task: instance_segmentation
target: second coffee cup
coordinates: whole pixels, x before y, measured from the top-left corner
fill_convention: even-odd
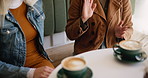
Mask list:
[[[119,44],[114,45],[113,48],[114,52],[118,55],[121,55],[124,59],[132,61],[139,61],[144,60],[143,57],[143,55],[146,53],[142,51],[142,46],[140,42],[139,41],[129,40],[124,40],[120,42],[119,43]],[[115,50],[115,47],[117,47],[117,50]]]

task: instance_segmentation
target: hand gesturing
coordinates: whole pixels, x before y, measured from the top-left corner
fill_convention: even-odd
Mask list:
[[[93,0],[84,0],[83,8],[82,12],[82,16],[81,17],[82,21],[85,22],[92,16],[94,11],[96,7],[96,3],[93,3]]]
[[[123,22],[124,23],[122,20],[116,27],[115,30],[115,36],[118,38],[124,38],[125,32],[128,28],[127,26],[123,26]]]

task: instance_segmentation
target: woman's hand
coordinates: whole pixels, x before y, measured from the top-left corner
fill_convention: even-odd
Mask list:
[[[44,67],[40,67],[36,69],[35,68],[34,77],[32,78],[48,78],[51,73],[53,70],[54,69],[47,66],[42,66]]]
[[[127,26],[123,26],[123,22],[124,23],[122,20],[115,28],[115,36],[118,38],[124,38],[125,31],[129,28]]]
[[[93,14],[94,11],[96,7],[96,3],[93,3],[93,0],[84,0],[83,8],[82,13],[81,20],[82,18],[83,23],[87,21]]]

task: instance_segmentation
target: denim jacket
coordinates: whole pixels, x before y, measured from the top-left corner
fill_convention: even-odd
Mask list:
[[[26,56],[26,42],[24,34],[18,23],[15,19],[10,11],[8,11],[8,15],[7,13],[5,17],[4,25],[0,30],[0,78],[26,78],[27,74],[27,73],[30,69],[31,68],[23,67],[25,62]],[[28,9],[27,11],[27,15],[26,15],[31,24],[32,24],[37,31],[39,35],[38,38],[38,45],[39,53],[45,57],[45,58],[50,60],[48,56],[43,47],[44,27],[44,22],[45,16],[42,10],[42,0],[39,0],[32,6],[27,5]]]

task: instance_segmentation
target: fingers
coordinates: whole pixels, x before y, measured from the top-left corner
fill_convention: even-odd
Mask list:
[[[46,69],[46,72],[51,73],[54,69],[50,67],[46,67],[45,71]]]
[[[117,25],[121,27],[122,27],[124,22],[122,21]]]
[[[91,2],[90,0],[84,0],[84,2],[88,3],[92,3]]]
[[[92,10],[94,11],[97,5],[95,2],[92,6]]]
[[[97,4],[92,2],[95,0],[86,0],[89,2],[92,9],[92,11],[94,11],[97,5]]]
[[[50,67],[46,66],[45,66],[43,70],[44,73],[46,73],[50,74],[54,69]]]
[[[115,36],[118,38],[124,38],[125,32],[118,32],[120,33],[116,33]]]
[[[121,27],[119,30],[118,34],[120,35],[120,38],[123,38],[125,33],[127,29],[127,27]]]
[[[129,28],[127,26],[123,26],[121,29],[123,31],[125,31]]]
[[[91,6],[93,4],[93,0],[89,0]]]
[[[129,28],[127,26],[123,26],[124,22],[125,21],[121,21],[117,26],[115,29],[115,34],[117,38],[124,38],[124,34],[127,32],[125,31]]]
[[[34,78],[48,78],[51,73],[54,69],[47,66],[42,66],[44,67],[37,68],[34,73]]]
[[[84,3],[86,3],[90,4],[90,7],[92,5],[94,0],[84,0]]]
[[[125,31],[129,28],[127,26],[123,26],[124,22],[125,21],[122,21],[117,25],[120,31]]]
[[[42,75],[42,77],[46,77],[45,78],[49,76],[53,70],[54,69],[47,66],[45,66],[44,71]]]
[[[44,78],[48,78],[50,74],[51,73],[44,72],[40,74],[42,75],[39,77]]]

